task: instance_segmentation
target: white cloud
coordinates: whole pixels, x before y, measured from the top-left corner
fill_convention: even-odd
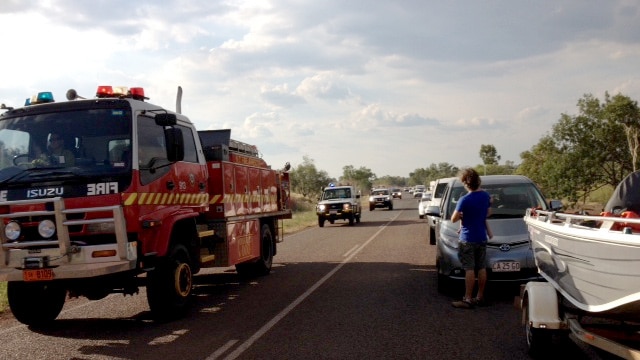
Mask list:
[[[575,113],[577,100],[587,92],[601,98],[606,91],[640,98],[637,60],[640,55],[640,4],[631,0],[592,3],[578,0],[522,2],[427,2],[416,0],[393,2],[375,0],[366,2],[277,0],[265,1],[237,0],[214,2],[203,0],[128,1],[122,0],[22,2],[11,0],[0,4],[0,31],[3,35],[3,79],[0,83],[0,102],[15,106],[36,91],[49,90],[61,101],[68,87],[90,97],[98,84],[144,86],[152,102],[174,110],[177,85],[184,87],[182,110],[202,129],[231,128],[233,138],[258,145],[268,162],[296,164],[305,153],[314,159],[317,167],[339,177],[343,165],[366,166],[381,175],[406,176],[417,168],[445,161],[459,166],[479,164],[479,145],[493,142],[503,160],[520,161],[519,154],[534,145],[564,113]],[[438,151],[424,152],[425,137]],[[473,140],[461,141],[462,134],[473,134]],[[380,161],[385,156],[404,161]],[[384,136],[385,142],[371,141]]]

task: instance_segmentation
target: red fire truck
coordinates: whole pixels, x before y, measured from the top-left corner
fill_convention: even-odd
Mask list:
[[[15,317],[24,324],[37,325],[52,321],[58,316],[67,297],[84,296],[95,301],[112,293],[135,294],[145,285],[150,310],[155,318],[166,319],[178,316],[188,307],[193,288],[193,276],[203,268],[234,266],[241,276],[265,275],[270,272],[277,245],[282,239],[282,220],[290,219],[288,162],[281,170],[272,169],[260,156],[257,147],[230,139],[230,130],[197,131],[190,120],[180,113],[180,88],[176,113],[148,102],[143,89],[99,86],[95,99],[81,99],[73,89],[66,94],[69,101],[55,102],[51,93],[41,93],[27,100],[23,108],[5,108],[0,120],[0,281],[7,281],[9,305]]]

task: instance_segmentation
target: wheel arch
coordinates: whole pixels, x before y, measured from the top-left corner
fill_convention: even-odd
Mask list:
[[[171,230],[168,246],[168,252],[164,253],[168,256],[170,254],[169,250],[180,244],[184,246],[187,250],[189,257],[189,264],[196,274],[200,269],[199,257],[200,247],[196,225],[196,221],[194,217],[180,219],[175,222]]]
[[[528,318],[532,328],[540,328],[541,326],[547,329],[560,329],[562,325],[562,321],[559,312],[559,302],[558,294],[554,287],[550,284],[545,282],[529,282],[525,287],[521,302],[521,307],[523,311],[528,311]],[[522,321],[525,326],[525,315],[523,312]]]

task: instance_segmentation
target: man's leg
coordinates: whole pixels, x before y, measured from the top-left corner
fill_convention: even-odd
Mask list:
[[[472,268],[472,270],[466,270],[465,273],[465,292],[464,299],[467,300],[471,300],[473,295],[473,292],[475,284],[475,272]],[[486,271],[485,273],[485,278],[486,276]]]
[[[485,299],[484,298],[484,292],[487,281],[487,273],[486,268],[483,268],[478,271],[478,287],[477,298],[481,300]]]

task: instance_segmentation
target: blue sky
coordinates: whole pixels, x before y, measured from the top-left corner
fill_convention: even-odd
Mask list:
[[[183,86],[182,111],[201,129],[232,128],[232,138],[257,145],[269,164],[277,168],[288,161],[296,167],[306,155],[315,161],[316,167],[337,178],[345,165],[370,168],[377,176],[407,176],[416,169],[443,162],[462,167],[480,164],[479,149],[482,144],[494,144],[503,161],[520,162],[520,153],[532,148],[564,114],[576,114],[576,102],[586,93],[602,99],[606,91],[640,99],[640,3],[631,0],[519,1],[335,0],[233,1],[188,0],[180,1],[30,1],[4,0],[0,5],[0,36],[2,47],[0,102],[15,107],[37,91],[52,91],[57,101],[64,101],[66,91],[72,87],[85,97],[92,97],[98,85],[143,86],[150,101],[174,111],[177,86]]]

